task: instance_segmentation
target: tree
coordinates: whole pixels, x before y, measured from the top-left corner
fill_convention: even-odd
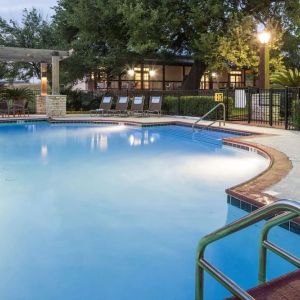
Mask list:
[[[252,16],[238,16],[237,14],[233,14],[232,18],[228,25],[226,34],[218,37],[218,45],[212,56],[212,62],[210,66],[211,69],[219,70],[235,68],[253,70],[251,71],[257,74],[259,62],[259,56],[258,56],[260,44],[258,40],[257,29],[257,24],[255,20]],[[283,56],[280,50],[282,46],[282,32],[276,28],[272,28],[271,23],[268,26],[268,31],[271,31],[272,40],[270,42],[269,47],[271,52],[270,69],[272,73],[282,70],[284,68],[283,63]]]
[[[56,13],[54,20],[63,47],[71,48],[75,50],[73,56],[62,64],[62,67],[65,71],[65,80],[72,81],[83,78],[85,75],[93,73],[96,78],[103,76],[111,77],[122,73],[126,61],[130,60],[130,52],[127,46],[127,30],[123,19],[118,10],[117,0],[60,0],[55,9]]]
[[[173,57],[177,55],[191,55],[194,59],[194,63],[189,74],[183,84],[183,89],[198,89],[201,76],[205,71],[216,65],[226,67],[234,66],[256,69],[258,64],[258,42],[255,35],[258,25],[264,26],[274,31],[271,53],[271,61],[272,69],[276,70],[282,68],[282,63],[288,56],[282,57],[281,48],[287,47],[287,53],[291,53],[284,37],[295,35],[293,28],[297,15],[300,11],[298,0],[277,1],[257,0],[225,0],[119,0],[60,0],[56,9],[55,23],[67,48],[75,48],[75,56],[64,63],[71,78],[82,78],[85,74],[93,72],[95,77],[104,75],[108,77],[122,73],[125,62],[138,61],[145,56]]]
[[[19,24],[15,21],[11,20],[8,22],[0,17],[0,41],[3,46],[12,47],[33,48],[42,49],[40,48],[52,49],[56,47],[57,41],[54,26],[49,22],[43,19],[41,14],[34,8],[31,10],[24,9],[21,24]],[[37,63],[19,63],[6,63],[6,68],[5,77],[14,78],[18,77],[18,78],[26,80],[32,77],[40,77],[40,65]]]
[[[199,80],[207,68],[210,62],[210,54],[212,49],[216,46],[218,35],[224,33],[224,26],[226,23],[226,14],[227,8],[223,1],[214,1],[210,0],[206,1],[173,0],[153,1],[127,0],[121,6],[125,21],[129,31],[129,43],[132,49],[142,55],[149,53],[154,53],[160,55],[167,53],[173,55],[191,55],[194,59],[194,63],[189,74],[183,84],[183,89],[197,89],[199,86]]]
[[[277,84],[286,87],[299,87],[300,85],[300,71],[297,69],[288,69],[280,72],[275,73],[271,78],[271,81],[275,84]]]

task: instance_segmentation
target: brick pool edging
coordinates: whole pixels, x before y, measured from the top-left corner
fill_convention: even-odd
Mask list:
[[[250,213],[263,206],[279,200],[278,198],[263,192],[265,190],[281,180],[289,173],[292,168],[292,164],[288,157],[283,153],[275,149],[259,144],[243,141],[244,137],[223,139],[223,144],[226,145],[242,149],[248,151],[254,151],[258,154],[268,158],[270,161],[269,167],[256,176],[244,182],[225,190],[227,197],[227,202],[232,205]],[[280,226],[290,231],[300,235],[300,217],[282,224]],[[255,139],[255,135],[249,137]]]

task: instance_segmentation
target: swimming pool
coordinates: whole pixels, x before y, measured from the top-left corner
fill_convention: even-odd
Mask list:
[[[194,299],[194,284],[195,254],[198,241],[204,235],[242,216],[245,212],[227,204],[224,190],[255,175],[267,167],[268,161],[256,154],[223,146],[220,139],[232,135],[219,132],[211,132],[192,137],[191,128],[168,126],[142,128],[112,125],[74,124],[50,124],[46,122],[0,125],[0,185],[1,192],[0,209],[0,299],[14,300],[57,299],[110,299],[177,300]],[[257,272],[259,224],[219,242],[207,249],[207,258],[244,288],[256,285]],[[272,232],[271,239],[295,254],[300,255],[299,236],[279,228]],[[206,276],[206,299],[222,299],[227,293],[217,282]],[[268,274],[270,278],[291,270],[290,266],[279,258],[270,255]]]

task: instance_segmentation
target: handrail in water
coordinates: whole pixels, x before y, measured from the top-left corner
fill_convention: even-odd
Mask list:
[[[219,107],[222,106],[223,108],[223,121],[218,120],[214,121],[210,124],[204,127],[207,128],[213,125],[214,123],[219,122],[223,122],[224,127],[225,126],[226,118],[226,108],[224,103],[220,103],[215,106],[209,111],[204,115],[198,119],[198,120],[194,122],[192,127],[193,131],[195,130],[195,126],[201,121],[203,120],[214,111]],[[202,130],[204,129],[203,127]]]
[[[258,209],[246,216],[232,223],[225,226],[202,238],[199,242],[196,259],[196,300],[204,300],[204,271],[208,272],[211,275],[229,291],[240,299],[245,300],[253,300],[253,297],[229,278],[204,259],[205,250],[208,245],[227,236],[243,229],[271,216],[272,218],[268,221],[267,221],[262,230],[259,263],[259,283],[262,283],[266,281],[266,251],[269,250],[280,256],[296,266],[300,268],[300,260],[291,254],[280,248],[267,240],[269,231],[275,226],[282,224],[300,215],[300,203],[295,201],[285,200],[280,200]]]

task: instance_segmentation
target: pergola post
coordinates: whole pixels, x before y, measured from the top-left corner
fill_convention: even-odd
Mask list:
[[[52,59],[52,95],[59,95],[60,93],[59,75],[59,69],[60,57],[58,52],[53,52]]]

